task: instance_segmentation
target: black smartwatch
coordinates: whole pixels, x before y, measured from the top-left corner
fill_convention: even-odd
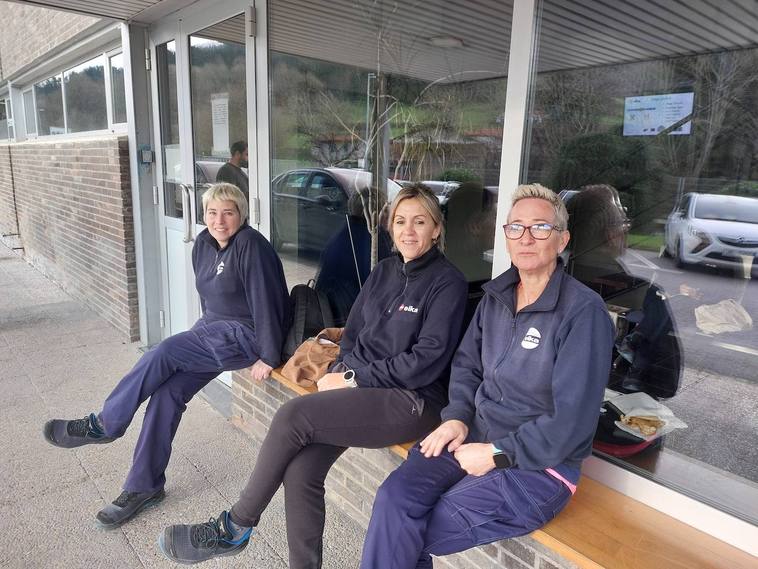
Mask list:
[[[492,444],[494,464],[497,469],[505,469],[512,468],[513,464],[509,457],[496,447]]]

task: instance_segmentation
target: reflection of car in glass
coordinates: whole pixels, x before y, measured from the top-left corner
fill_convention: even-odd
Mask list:
[[[220,168],[226,163],[226,160],[199,160],[195,162],[195,182],[196,186],[203,184],[211,184],[216,183],[216,177]],[[242,168],[242,169],[247,175],[247,168]]]
[[[349,198],[359,190],[369,188],[371,184],[371,172],[361,170],[338,168],[305,168],[286,172],[273,179],[272,186],[275,221],[272,233],[273,242],[276,248],[286,242],[297,244],[300,249],[321,250],[329,240],[345,223],[345,218]],[[394,197],[401,187],[392,180],[387,180],[387,195]]]
[[[678,207],[668,216],[665,227],[665,244],[666,252],[675,258],[678,266],[682,267],[688,264],[701,264],[714,267],[737,268],[743,266],[743,262],[752,259],[755,273],[758,254],[758,199],[738,196],[689,193],[684,195]]]

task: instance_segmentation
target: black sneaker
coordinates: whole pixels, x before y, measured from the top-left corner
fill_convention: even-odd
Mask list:
[[[207,522],[201,524],[187,525],[175,525],[166,527],[159,537],[158,544],[163,554],[172,561],[183,564],[194,564],[209,560],[215,557],[236,555],[245,549],[252,534],[252,528],[241,528],[237,527],[239,531],[234,530],[227,511],[223,511],[217,519],[212,518]]]
[[[43,431],[44,437],[51,444],[63,448],[73,448],[89,444],[103,444],[112,442],[116,438],[106,436],[95,414],[91,413],[89,416],[76,420],[68,420],[56,419],[48,421],[45,425]]]
[[[123,491],[112,503],[108,505],[97,514],[96,518],[99,525],[105,529],[113,529],[118,527],[128,521],[145,508],[155,505],[164,499],[165,493],[163,489],[153,492],[146,492],[142,493]]]

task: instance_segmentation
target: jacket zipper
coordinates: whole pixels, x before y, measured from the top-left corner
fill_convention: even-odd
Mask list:
[[[387,314],[391,314],[394,309],[396,302],[402,298],[408,286],[409,278],[407,274],[405,269],[405,265],[402,266],[402,272],[405,277],[405,283],[402,290],[400,294],[393,299],[386,312]]]
[[[515,331],[516,333],[518,313],[516,314],[512,314],[511,337],[510,342],[506,350],[493,369],[493,377],[492,382],[494,386],[499,394],[499,401],[502,401],[504,396],[500,387],[495,380],[497,376],[497,371],[499,368],[505,361],[507,357],[512,350],[516,338]],[[509,313],[511,312],[507,306],[506,309]]]

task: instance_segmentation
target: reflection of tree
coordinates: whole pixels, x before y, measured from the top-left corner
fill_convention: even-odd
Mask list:
[[[207,40],[203,43],[191,46],[190,52],[193,128],[196,158],[206,157],[212,155],[213,139],[213,131],[211,105],[211,95],[217,93],[228,93],[228,119],[230,144],[236,140],[247,140],[247,109],[245,75],[245,47],[240,44]]]
[[[548,170],[559,189],[587,183],[611,183],[633,199],[629,214],[649,220],[663,216],[670,210],[676,198],[676,184],[662,184],[664,176],[697,180],[701,177],[735,179],[758,179],[758,162],[755,157],[758,146],[757,85],[758,49],[679,57],[647,62],[634,62],[595,68],[557,71],[538,75],[532,124],[532,145],[530,149],[530,179],[546,179]],[[695,92],[690,135],[666,134],[647,137],[626,137],[622,135],[624,97],[672,93]]]
[[[104,69],[101,61],[98,65],[92,65],[80,71],[70,71],[65,74],[67,124],[69,132],[80,132],[106,129],[108,125],[107,118]]]

